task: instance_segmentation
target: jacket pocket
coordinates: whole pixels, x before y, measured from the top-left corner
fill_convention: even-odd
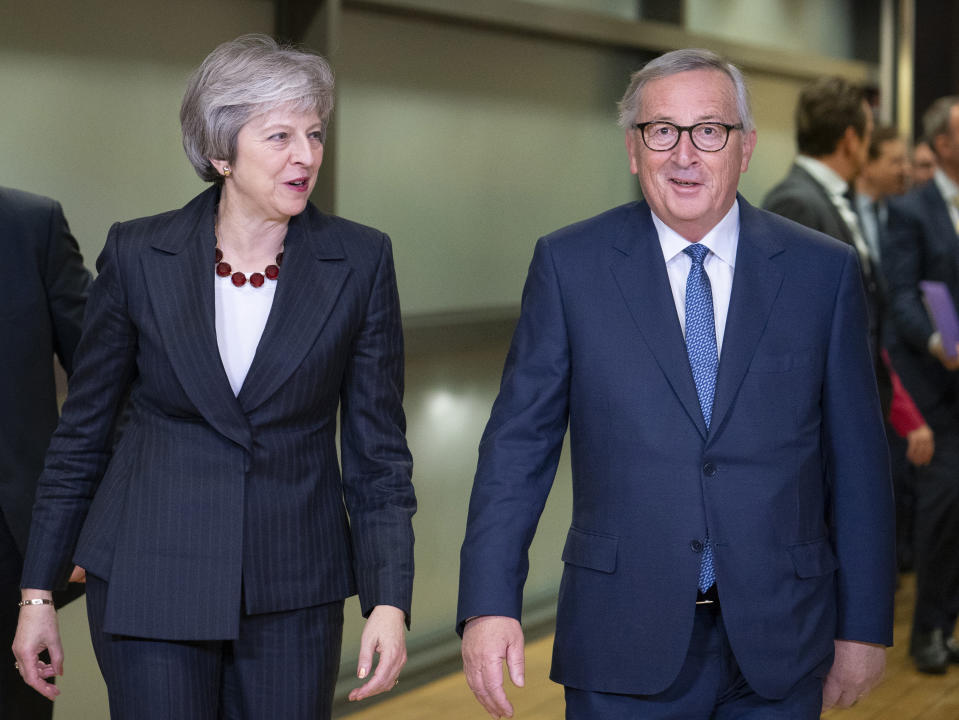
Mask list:
[[[796,573],[800,578],[812,578],[826,575],[835,571],[838,567],[838,562],[826,537],[811,541],[791,546],[788,549],[792,559]]]
[[[563,562],[573,565],[608,573],[615,572],[618,547],[618,537],[584,531],[571,526],[562,554]]]

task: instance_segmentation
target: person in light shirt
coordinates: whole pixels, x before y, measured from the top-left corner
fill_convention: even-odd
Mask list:
[[[403,342],[390,239],[376,230],[321,212],[308,201],[320,168],[333,100],[333,78],[328,63],[317,54],[279,45],[267,36],[247,35],[217,47],[191,76],[180,112],[184,148],[196,171],[211,186],[179,210],[113,225],[99,259],[68,397],[41,476],[21,585],[22,604],[13,653],[26,683],[52,699],[59,691],[44,679],[63,672],[63,655],[50,593],[65,582],[74,561],[85,570],[92,643],[105,679],[112,718],[295,718],[302,720],[329,718],[340,657],[344,599],[358,592],[365,621],[352,700],[391,689],[405,660],[405,626],[409,620],[413,572],[411,517],[416,508],[403,409]],[[112,432],[125,397],[124,424],[115,447]],[[49,649],[50,663],[37,660],[42,649]]]
[[[916,597],[910,648],[918,672],[940,674],[959,662],[959,642],[953,637],[959,611],[959,565],[955,552],[959,539],[959,375],[958,347],[950,347],[931,320],[919,284],[922,280],[943,282],[954,302],[959,296],[959,269],[956,262],[959,240],[959,96],[947,96],[936,100],[923,116],[923,133],[935,154],[937,166],[931,179],[903,196],[889,199],[888,242],[883,255],[883,269],[888,287],[889,304],[898,342],[890,350],[892,361],[936,437],[935,454],[916,482],[915,550],[916,554]]]
[[[924,139],[920,139],[915,145],[913,149],[911,166],[912,168],[912,175],[911,180],[914,185],[921,185],[931,180],[934,175],[937,164],[936,157],[928,141]]]

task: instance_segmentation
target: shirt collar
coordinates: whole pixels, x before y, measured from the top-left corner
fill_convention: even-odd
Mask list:
[[[871,212],[873,208],[881,208],[885,206],[885,201],[874,199],[868,195],[857,191],[854,195],[856,206],[856,208],[860,213]]]
[[[948,203],[954,204],[956,196],[959,196],[959,187],[953,180],[948,177],[942,169],[937,167],[935,170],[933,179],[937,186],[940,192]]]
[[[732,268],[735,264],[740,226],[740,214],[737,199],[726,214],[698,243],[704,245],[721,260]],[[658,235],[665,261],[668,263],[684,250],[690,243],[678,233],[669,227],[651,210],[652,219]]]
[[[831,168],[818,160],[806,155],[798,155],[795,159],[795,164],[799,166],[807,172],[833,196],[843,196],[848,190],[849,185],[842,177]]]

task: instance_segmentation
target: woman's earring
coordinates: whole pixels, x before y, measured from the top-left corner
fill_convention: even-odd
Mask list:
[[[227,177],[231,176],[232,172],[228,166],[224,166],[222,171],[223,177]]]

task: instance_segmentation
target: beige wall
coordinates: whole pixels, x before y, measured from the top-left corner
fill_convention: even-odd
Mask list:
[[[154,3],[143,0],[43,0],[36,2],[0,1],[0,183],[56,197],[62,204],[89,266],[93,265],[112,222],[179,207],[204,187],[186,160],[180,145],[178,111],[188,74],[217,43],[245,32],[273,30],[272,0],[166,0]]]
[[[636,186],[628,171],[622,131],[616,127],[615,105],[637,60],[627,54],[530,37],[351,11],[346,13],[336,63],[338,79],[338,213],[386,229],[393,238],[401,296],[405,314],[517,306],[535,238],[560,227],[636,197]]]
[[[802,52],[826,57],[852,59],[855,21],[852,0],[684,0],[685,26],[689,31],[761,47]]]

